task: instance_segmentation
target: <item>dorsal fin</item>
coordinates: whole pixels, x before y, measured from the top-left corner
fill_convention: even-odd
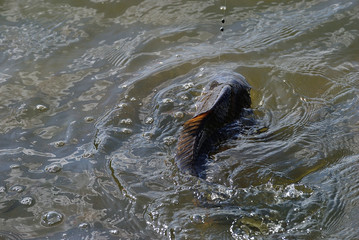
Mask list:
[[[211,111],[207,111],[196,116],[190,119],[184,123],[182,131],[180,135],[179,140],[177,147],[176,161],[179,167],[182,171],[187,172],[192,175],[197,175],[194,167],[195,161],[197,157],[197,143],[201,135],[200,133],[203,129],[206,118],[210,115]]]

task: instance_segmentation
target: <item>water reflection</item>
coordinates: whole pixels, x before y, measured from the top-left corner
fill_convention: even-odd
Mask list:
[[[32,239],[44,238],[67,239],[220,238],[249,239],[301,238],[305,239],[334,238],[354,239],[358,234],[357,219],[358,182],[355,177],[358,172],[358,80],[359,72],[357,16],[359,1],[300,1],[226,1],[224,34],[219,31],[223,14],[220,1],[170,1],[162,2],[151,0],[121,1],[22,1],[4,1],[0,8],[0,223],[0,237]],[[228,131],[235,133],[219,145],[209,159],[205,180],[180,174],[174,163],[174,150],[181,125],[195,113],[195,103],[212,74],[224,70],[239,72],[245,76],[252,87],[253,116],[259,127],[265,127],[266,131],[243,131],[238,123],[230,125]]]

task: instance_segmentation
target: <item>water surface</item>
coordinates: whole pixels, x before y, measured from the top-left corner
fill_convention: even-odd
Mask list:
[[[358,236],[359,175],[359,102],[359,29],[359,1],[312,0],[308,1],[217,1],[99,0],[81,1],[5,0],[0,2],[0,236],[12,239],[283,239],[352,239]],[[205,180],[180,174],[174,162],[175,145],[183,122],[194,114],[196,101],[202,90],[214,74],[223,70],[242,73],[251,85],[253,116],[257,124],[242,131],[239,121],[230,125],[233,136],[221,143],[211,155],[207,165]],[[221,18],[225,17],[224,32],[220,32]],[[255,133],[261,127],[269,130]]]

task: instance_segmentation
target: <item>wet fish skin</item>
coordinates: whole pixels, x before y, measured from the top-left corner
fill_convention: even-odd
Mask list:
[[[250,91],[250,87],[245,78],[241,75],[237,73],[223,73],[216,75],[215,79],[206,86],[201,98],[197,104],[197,110],[194,117],[184,123],[178,142],[175,160],[181,172],[196,176],[201,176],[206,156],[210,150],[210,141],[216,138],[216,134],[220,128],[233,121],[238,118],[244,108],[249,108],[251,104]]]

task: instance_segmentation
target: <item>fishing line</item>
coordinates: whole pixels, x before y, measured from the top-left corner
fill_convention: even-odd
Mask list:
[[[224,42],[224,27],[225,19],[226,9],[227,3],[226,5],[226,0],[224,0],[224,5],[221,6],[220,9],[221,10],[223,11],[223,15],[221,20],[221,24],[222,24],[220,28],[221,34],[220,48],[219,59],[220,61],[221,59],[222,49]]]

